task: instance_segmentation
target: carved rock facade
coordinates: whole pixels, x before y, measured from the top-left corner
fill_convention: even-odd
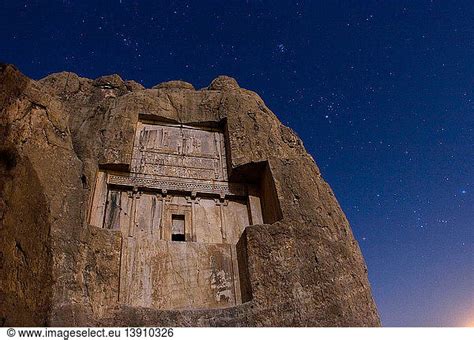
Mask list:
[[[192,326],[375,326],[380,324],[369,286],[365,264],[347,221],[332,192],[299,138],[279,121],[255,93],[241,88],[234,79],[222,76],[214,80],[207,89],[195,90],[191,84],[180,81],[166,82],[149,89],[114,75],[91,80],[66,72],[54,74],[38,81],[30,80],[10,65],[0,65],[0,191],[0,321],[2,325],[103,326],[149,325]]]

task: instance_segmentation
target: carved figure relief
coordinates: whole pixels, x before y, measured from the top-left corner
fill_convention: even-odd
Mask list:
[[[213,308],[230,306],[242,303],[236,245],[245,227],[250,224],[262,223],[260,200],[255,189],[247,183],[228,183],[224,138],[220,131],[193,127],[139,122],[137,126],[130,173],[98,173],[90,214],[90,224],[121,232],[122,241],[120,277],[118,302],[126,305],[171,309]]]
[[[219,131],[206,130],[184,127],[145,124],[139,121],[137,128],[131,167],[131,172],[150,175],[191,179],[217,180],[226,181],[227,177],[226,165],[224,156],[225,150],[223,136]]]

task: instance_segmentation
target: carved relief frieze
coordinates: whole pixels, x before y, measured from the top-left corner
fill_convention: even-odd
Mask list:
[[[99,172],[90,211],[90,223],[107,229],[120,231],[122,236],[119,302],[133,306],[179,309],[184,308],[212,308],[232,306],[241,302],[239,275],[236,251],[236,245],[245,227],[252,221],[259,221],[260,200],[254,196],[254,188],[249,184],[228,182],[223,132],[215,130],[164,124],[149,124],[139,121],[136,132],[130,172]]]
[[[162,190],[174,190],[188,192],[193,192],[209,194],[243,196],[247,195],[247,189],[246,185],[238,183],[218,182],[187,181],[176,179],[169,179],[153,177],[145,177],[135,176],[131,174],[124,175],[110,174],[107,177],[107,182],[108,184],[132,187],[138,187]]]
[[[138,122],[130,172],[151,175],[208,180],[227,180],[224,140],[222,132],[217,131],[200,129],[184,126],[162,125],[147,124]]]

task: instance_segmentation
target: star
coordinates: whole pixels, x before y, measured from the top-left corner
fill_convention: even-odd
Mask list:
[[[281,43],[277,45],[277,49],[278,49],[280,53],[284,53],[286,52],[286,48],[284,44],[282,43]]]

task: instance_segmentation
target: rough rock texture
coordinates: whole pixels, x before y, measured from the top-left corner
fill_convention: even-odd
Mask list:
[[[45,325],[58,326],[140,326],[378,326],[380,322],[370,290],[365,263],[345,216],[311,156],[305,150],[301,141],[291,129],[282,125],[256,93],[240,88],[234,79],[222,76],[212,81],[208,88],[196,91],[191,84],[180,81],[166,82],[147,90],[134,81],[123,81],[117,74],[92,80],[68,72],[56,73],[38,81],[27,78],[11,65],[0,65],[0,325],[33,326]],[[111,280],[117,280],[119,234],[88,225],[86,217],[93,184],[98,169],[128,170],[130,165],[135,128],[140,116],[144,119],[203,126],[223,126],[227,141],[230,177],[235,180],[272,181],[276,192],[278,210],[265,219],[272,224],[254,225],[246,228],[238,244],[245,258],[251,300],[238,306],[223,309],[166,311],[112,304],[101,304],[96,297],[107,300]]]

